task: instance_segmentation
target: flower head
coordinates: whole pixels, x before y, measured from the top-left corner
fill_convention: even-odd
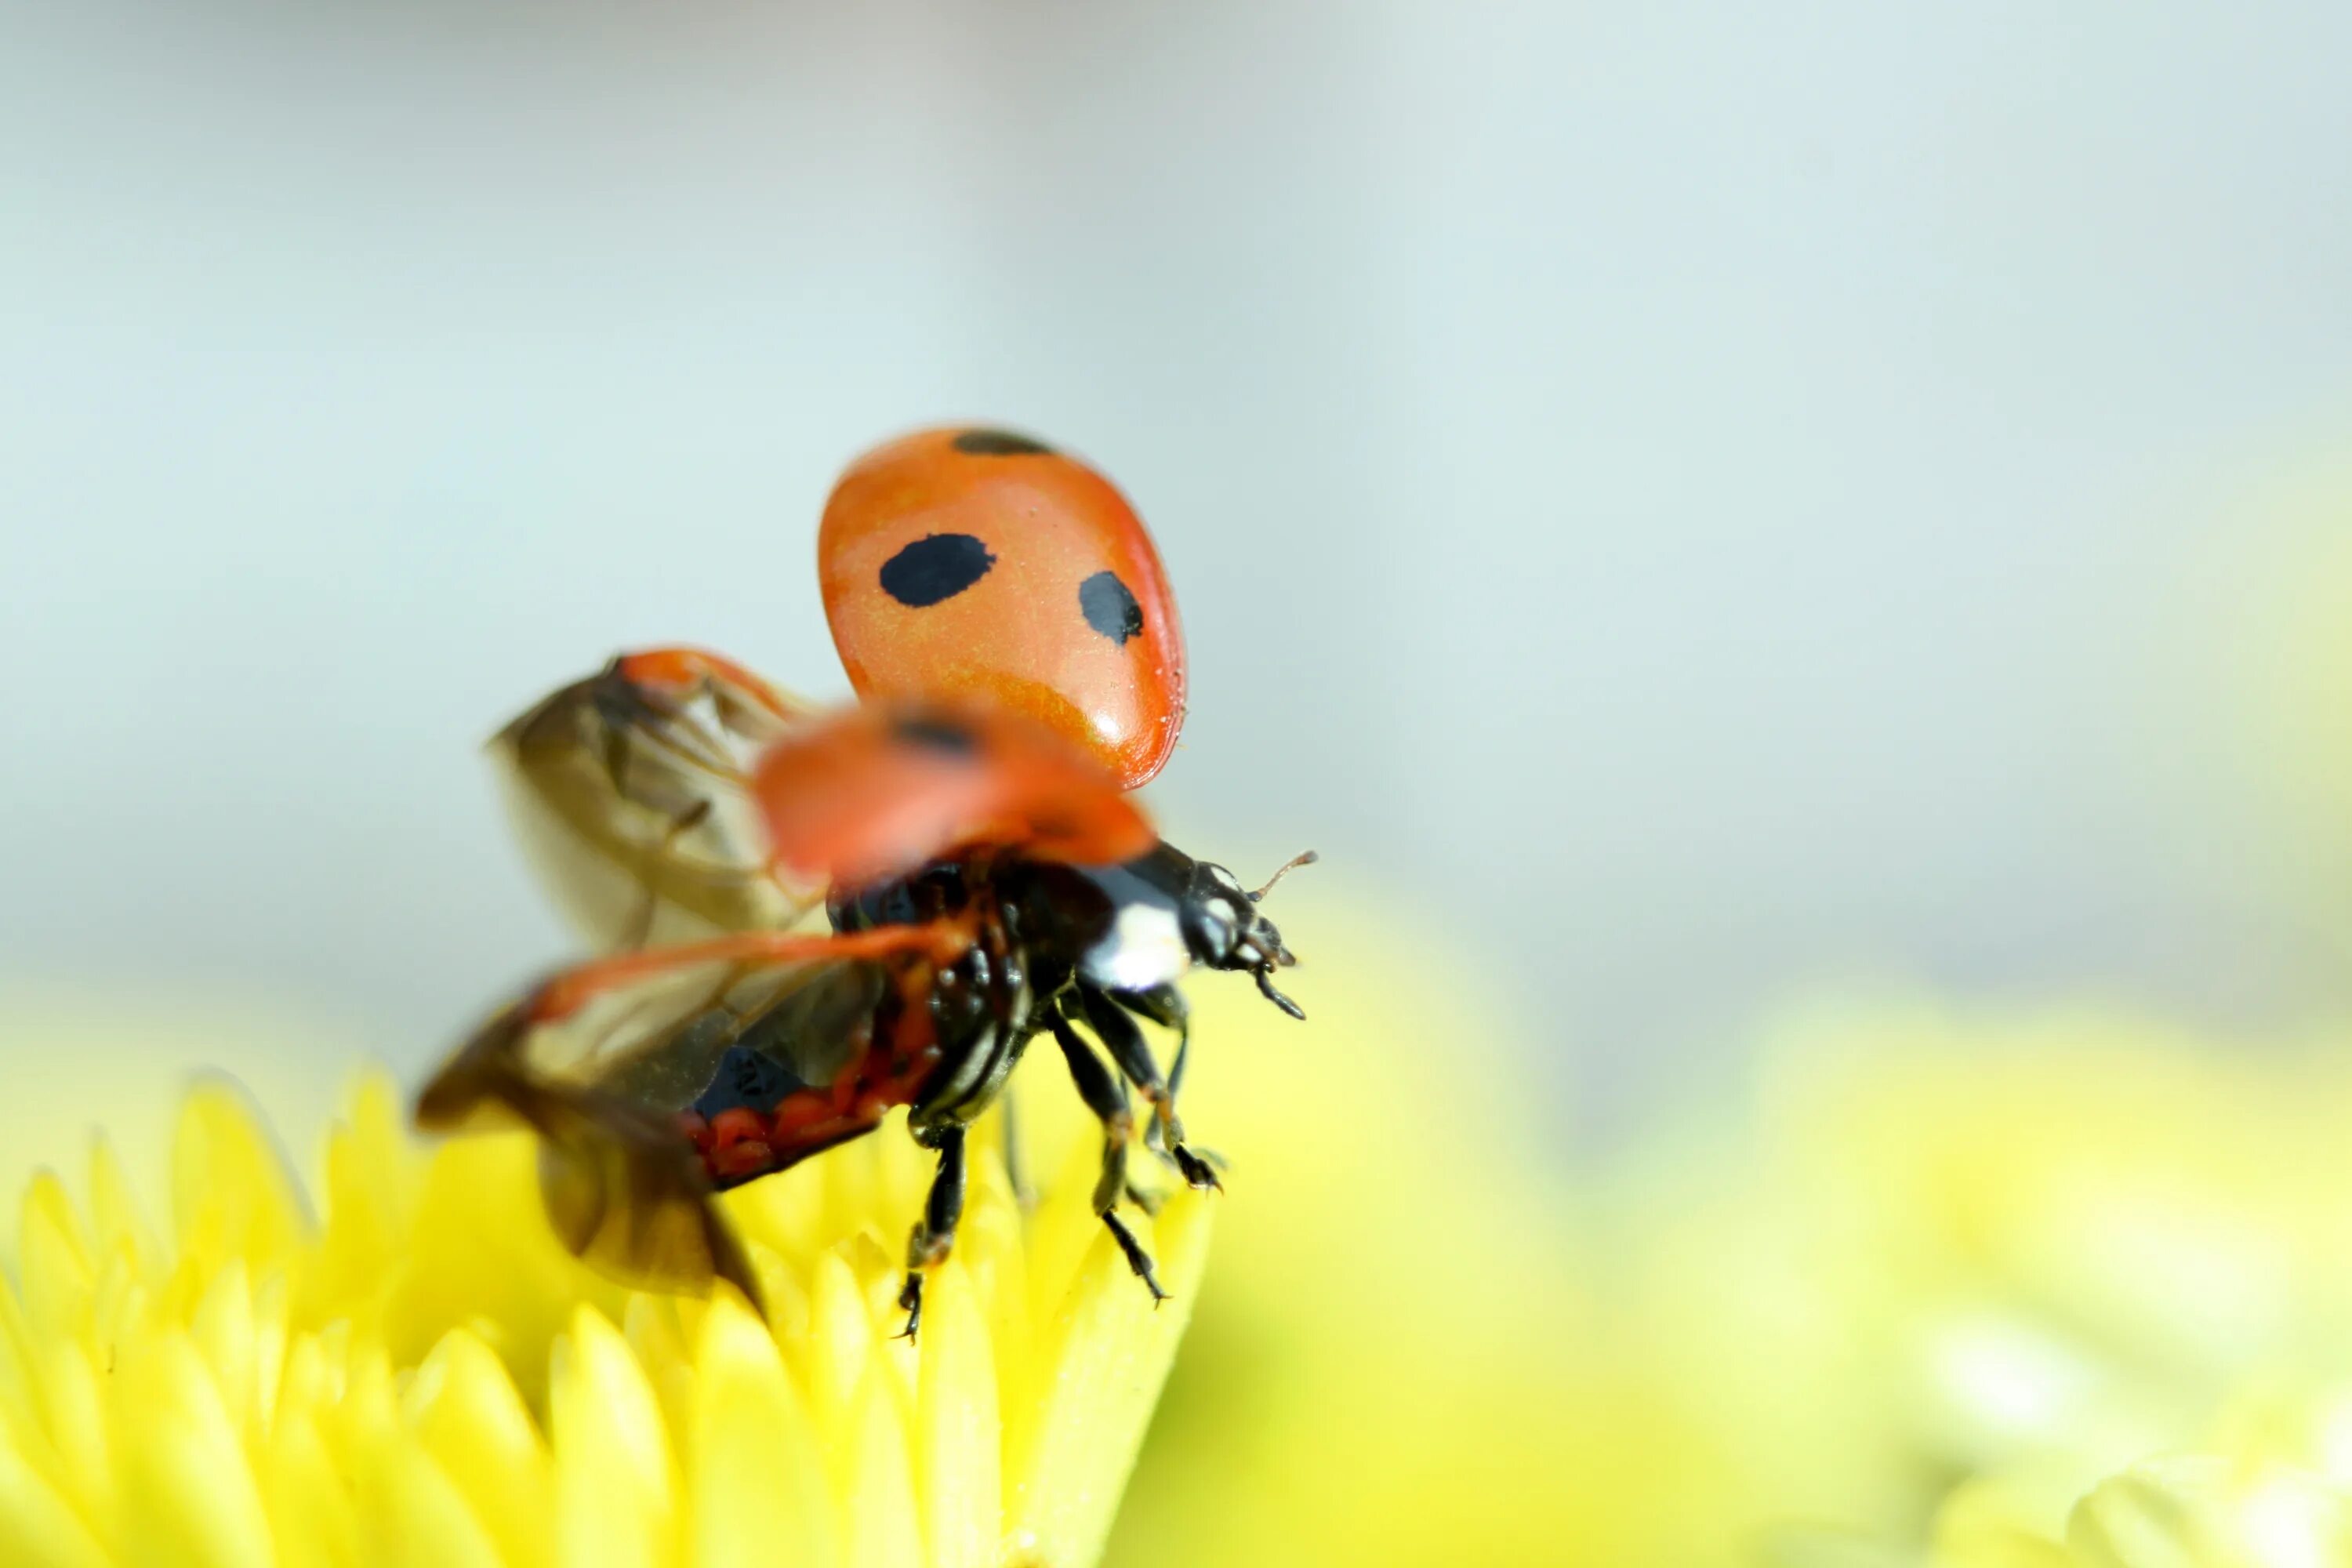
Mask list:
[[[959,1251],[934,1279],[919,1347],[895,1340],[896,1253],[927,1177],[920,1152],[894,1128],[730,1197],[769,1303],[764,1320],[729,1289],[703,1300],[633,1293],[594,1276],[561,1249],[542,1216],[527,1136],[468,1137],[424,1151],[405,1135],[389,1087],[367,1083],[328,1142],[318,1218],[237,1095],[212,1086],[189,1097],[171,1154],[172,1223],[160,1237],[140,1213],[121,1160],[101,1142],[80,1207],[55,1175],[35,1176],[25,1196],[12,1289],[0,1286],[0,1561],[13,1565],[246,1564],[1082,1564],[1097,1556],[1202,1272],[1209,1207],[1189,1192],[1171,1198],[1152,1237],[1173,1300],[1156,1312],[1087,1209],[1091,1152],[1024,1217],[992,1161],[976,1173]]]

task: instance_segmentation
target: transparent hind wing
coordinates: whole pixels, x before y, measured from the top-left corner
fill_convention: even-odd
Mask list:
[[[865,1053],[877,1005],[912,960],[920,966],[934,942],[950,951],[959,934],[944,928],[904,927],[828,938],[756,933],[593,962],[554,976],[499,1013],[464,1044],[420,1093],[416,1121],[429,1131],[521,1125],[540,1138],[541,1190],[553,1227],[568,1247],[603,1271],[630,1283],[694,1289],[723,1278],[757,1300],[747,1260],[710,1201],[716,1184],[681,1118],[712,1090],[725,1065],[749,1052],[772,1068],[775,1093],[827,1089]],[[870,1128],[874,1118],[810,1121],[799,1143],[781,1143],[757,1174],[780,1168]]]
[[[760,815],[750,795],[747,774],[758,753],[803,723],[813,710],[728,660],[692,650],[665,648],[622,656],[595,675],[556,691],[507,726],[489,745],[519,842],[554,904],[599,950],[638,946],[730,931],[786,927],[819,900],[822,889],[782,885],[770,869]]]

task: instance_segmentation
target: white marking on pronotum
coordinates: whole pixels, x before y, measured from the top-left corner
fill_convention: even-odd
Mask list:
[[[1121,908],[1112,932],[1087,952],[1083,966],[1087,980],[1108,990],[1142,991],[1177,979],[1190,966],[1191,959],[1173,908],[1136,901]]]

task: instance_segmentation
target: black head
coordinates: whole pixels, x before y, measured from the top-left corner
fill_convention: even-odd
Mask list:
[[[1191,879],[1179,903],[1179,920],[1183,940],[1194,961],[1209,968],[1251,973],[1263,994],[1292,1017],[1303,1019],[1303,1009],[1272,984],[1272,971],[1297,962],[1285,945],[1277,928],[1260,912],[1260,901],[1287,870],[1316,860],[1311,850],[1285,864],[1265,886],[1255,891],[1244,890],[1226,868],[1207,861],[1195,862]]]

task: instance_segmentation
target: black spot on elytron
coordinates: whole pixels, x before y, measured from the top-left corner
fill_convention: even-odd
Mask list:
[[[1079,586],[1079,605],[1088,626],[1120,646],[1143,630],[1144,621],[1141,608],[1130,590],[1113,572],[1105,570],[1087,578]]]
[[[880,585],[893,599],[908,607],[928,607],[952,597],[977,584],[992,567],[996,559],[978,537],[961,533],[930,534],[908,543],[884,563],[879,572]]]
[[[901,717],[892,721],[890,728],[893,738],[900,742],[931,751],[961,756],[969,756],[978,750],[978,739],[970,730],[950,721],[929,717]]]
[[[961,431],[950,440],[953,450],[969,455],[1001,457],[1053,455],[1053,448],[1031,437],[1004,430],[975,427]]]

